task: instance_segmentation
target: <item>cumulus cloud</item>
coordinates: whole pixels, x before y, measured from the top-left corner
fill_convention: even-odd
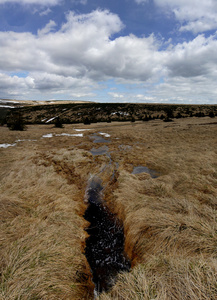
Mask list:
[[[117,98],[115,99],[120,98],[118,99],[123,98],[124,98],[124,94],[112,92],[108,92],[108,94],[114,98]]]
[[[2,73],[0,73],[0,89],[2,94],[5,95],[15,95],[26,94],[27,90],[31,89],[33,87],[34,83],[34,79],[28,76],[25,78],[21,78],[17,76],[10,76],[6,74]]]
[[[148,2],[150,0],[136,0],[134,1],[138,4],[143,4]]]
[[[217,4],[216,0],[200,0],[198,3],[198,0],[153,0],[157,5],[166,10],[171,10],[175,16],[181,23],[180,31],[191,31],[196,34],[200,32],[204,32],[208,30],[212,30],[217,29],[217,20],[216,16],[217,12]]]
[[[166,64],[168,68],[170,73],[172,76],[193,77],[204,75],[211,75],[216,70],[217,66],[217,56],[216,52],[217,46],[217,41],[213,35],[207,38],[203,35],[199,35],[193,40],[187,43],[187,42],[181,44],[177,44],[174,48],[169,51],[170,55],[169,54],[169,59]]]
[[[21,5],[32,4],[36,5],[49,6],[54,6],[61,3],[63,1],[61,0],[0,0],[0,4],[3,4],[11,2],[13,3],[17,3]]]
[[[56,23],[52,20],[50,20],[49,23],[47,23],[45,27],[40,30],[38,30],[38,34],[39,36],[47,34],[51,32],[56,27]]]
[[[98,81],[107,81],[112,78],[123,83],[140,83],[157,82],[161,76],[165,78],[164,83],[156,84],[153,91],[157,98],[161,91],[162,95],[173,92],[185,96],[192,85],[198,86],[198,95],[205,91],[206,85],[210,82],[210,99],[215,97],[215,90],[212,92],[211,86],[216,81],[217,59],[216,49],[217,45],[216,35],[207,38],[203,35],[198,35],[194,40],[173,46],[163,45],[163,51],[161,41],[157,40],[154,35],[139,38],[134,35],[120,36],[115,38],[115,34],[120,34],[124,26],[118,16],[106,10],[97,10],[87,14],[77,14],[73,12],[68,13],[65,23],[56,32],[55,21],[51,21],[35,35],[31,33],[0,32],[0,47],[1,51],[0,62],[0,85],[1,91],[12,93],[39,93],[62,94],[67,93],[77,95],[92,95],[94,90],[99,89]],[[28,76],[24,78],[8,75],[12,72],[28,72]],[[110,92],[109,96],[115,99],[123,99],[120,96],[125,94],[116,92]],[[138,97],[134,101],[142,100],[140,92]],[[173,87],[177,87],[177,93]]]
[[[178,77],[168,78],[162,83],[157,86],[153,87],[150,91],[153,97],[159,101],[160,99],[165,102],[174,103],[198,103],[205,104],[207,103],[212,104],[216,104],[217,90],[215,82],[216,82],[216,76],[215,78],[203,76],[196,77],[188,78]]]
[[[118,16],[107,11],[100,11],[98,10],[88,14],[78,15],[72,12],[68,14],[66,23],[56,32],[51,32],[55,25],[54,21],[51,20],[44,28],[39,31],[37,36],[30,33],[0,32],[1,55],[0,60],[0,69],[6,71],[21,71],[25,70],[52,73],[59,75],[75,77],[78,78],[87,77],[93,80],[105,80],[106,78],[113,77],[136,80],[146,80],[155,73],[159,71],[159,63],[163,58],[163,54],[157,52],[158,44],[153,35],[146,38],[139,38],[133,35],[119,37],[115,39],[111,39],[115,33],[119,33],[124,26]]]
[[[40,16],[45,16],[52,12],[53,11],[49,8],[46,9],[40,12],[39,13]]]

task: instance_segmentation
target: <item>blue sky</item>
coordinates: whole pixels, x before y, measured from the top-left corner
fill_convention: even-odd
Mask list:
[[[88,100],[104,102],[175,103],[188,103],[217,104],[217,0],[112,0],[108,1],[102,0],[0,0],[0,98],[39,100]]]

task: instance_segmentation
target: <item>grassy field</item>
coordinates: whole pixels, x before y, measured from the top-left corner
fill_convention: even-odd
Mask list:
[[[116,284],[109,292],[100,294],[97,299],[162,299],[217,299],[217,221],[217,123],[213,117],[194,118],[175,119],[171,124],[156,120],[147,122],[105,123],[86,125],[67,125],[63,128],[55,128],[51,125],[29,125],[26,131],[11,131],[5,126],[0,128],[0,189],[0,299],[93,299],[94,287],[91,280],[91,272],[84,254],[87,222],[82,217],[88,205],[85,201],[85,192],[90,176],[98,173],[104,184],[104,199],[112,212],[116,214],[124,225],[125,239],[125,250],[132,263],[132,272],[120,274]],[[135,166],[144,166],[156,172],[158,178],[152,178],[149,173],[132,174]],[[105,137],[106,143],[96,143],[89,137],[98,132],[108,133],[111,137]],[[111,157],[104,155],[92,155],[90,151],[106,145]],[[76,131],[76,129],[89,129],[84,131]]]

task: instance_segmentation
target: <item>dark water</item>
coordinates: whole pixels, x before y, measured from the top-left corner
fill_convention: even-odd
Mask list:
[[[90,236],[87,238],[86,243],[85,254],[91,268],[95,285],[97,292],[107,291],[115,282],[115,278],[118,273],[122,271],[130,271],[130,262],[124,254],[124,235],[123,228],[120,222],[108,209],[103,203],[103,197],[102,193],[103,189],[100,180],[94,177],[91,181],[87,190],[87,199],[89,204],[84,216],[86,220],[90,222],[90,226],[86,230]]]

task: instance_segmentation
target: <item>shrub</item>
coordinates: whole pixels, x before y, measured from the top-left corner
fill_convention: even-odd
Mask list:
[[[179,111],[178,114],[177,113],[176,118],[182,118],[183,117],[181,113]]]
[[[19,113],[13,115],[8,119],[7,124],[8,128],[11,130],[15,130],[22,131],[26,129],[26,125],[25,125],[22,115]]]
[[[63,128],[63,125],[61,120],[58,116],[55,120],[55,127],[58,128]]]
[[[209,116],[210,118],[214,118],[215,116],[214,112],[210,111],[212,112],[209,112]]]
[[[83,122],[85,126],[86,125],[90,125],[91,123],[88,117],[86,117]]]

